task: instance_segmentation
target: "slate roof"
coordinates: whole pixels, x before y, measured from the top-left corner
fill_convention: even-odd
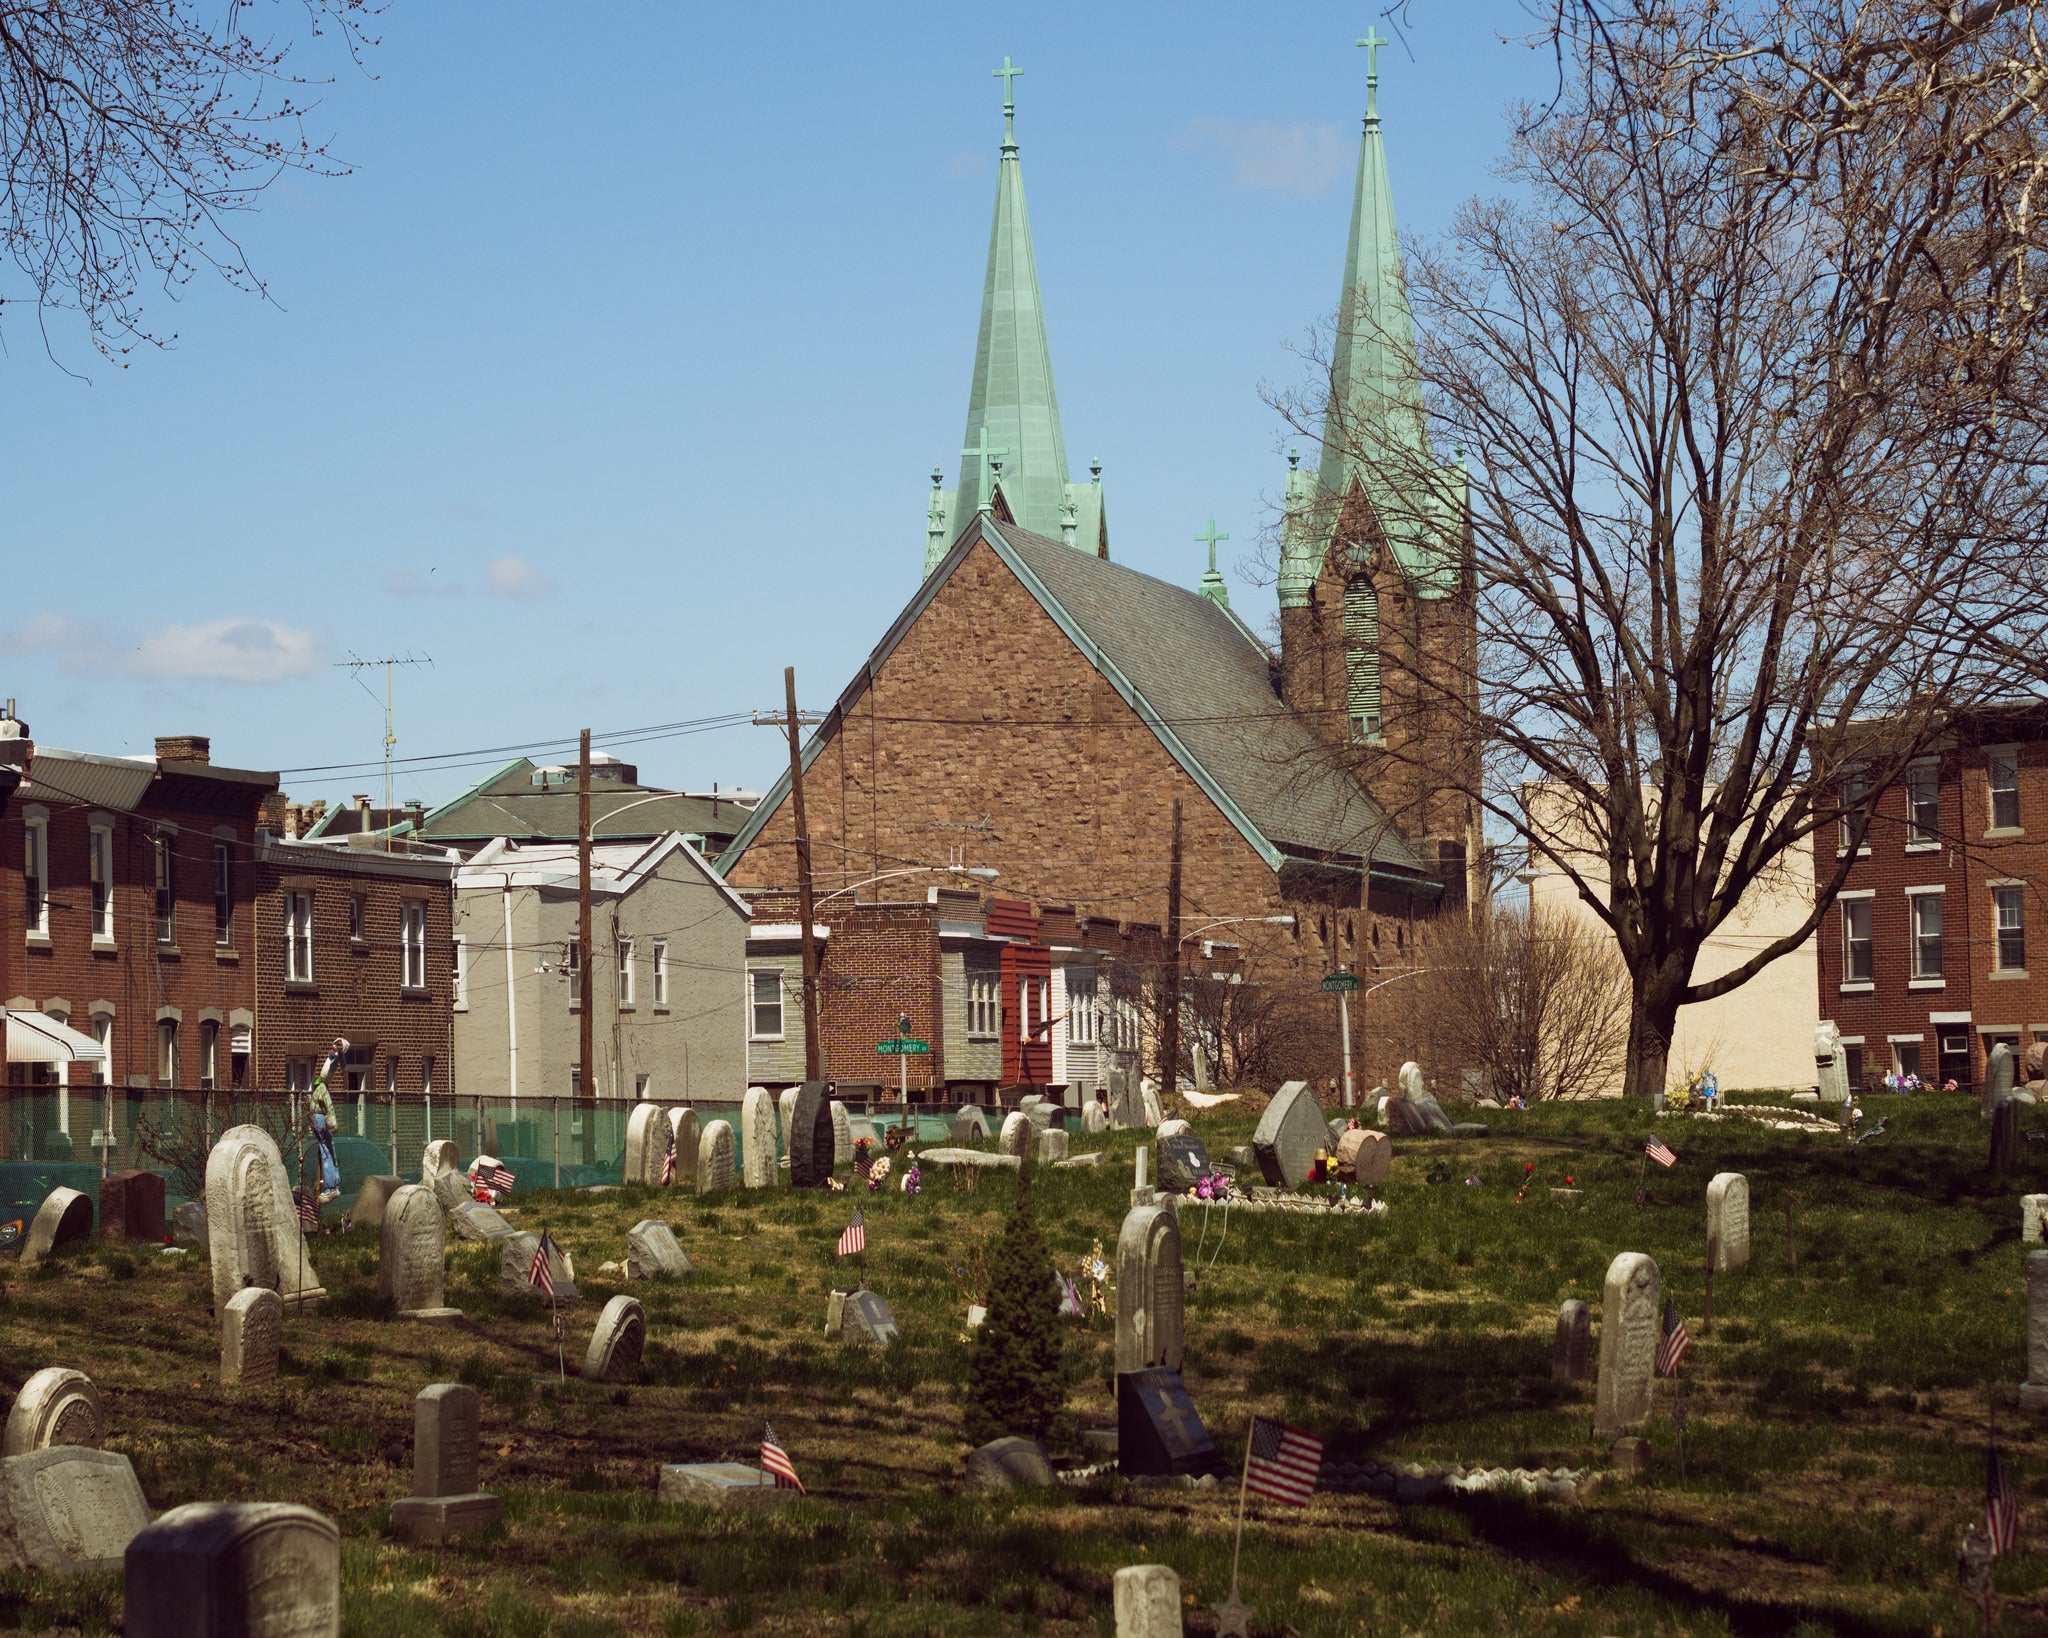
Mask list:
[[[536,764],[520,757],[423,817],[416,832],[426,840],[452,844],[484,841],[501,835],[516,841],[574,841],[578,826],[578,797],[574,788],[541,790],[531,783]],[[659,793],[635,783],[594,783],[591,797],[593,838],[599,841],[647,840],[672,831],[705,838],[705,849],[714,852],[728,843],[750,816],[751,807],[730,799],[677,793],[666,800],[641,800]],[[606,816],[629,803],[641,803],[612,823]]]

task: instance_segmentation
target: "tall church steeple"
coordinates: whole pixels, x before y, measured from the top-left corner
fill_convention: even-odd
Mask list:
[[[1091,482],[1070,482],[1015,134],[1014,78],[1024,73],[1007,58],[993,74],[1004,81],[1004,133],[958,484],[953,491],[934,486],[928,506],[925,573],[932,572],[966,522],[979,510],[1000,508],[1022,528],[1107,556],[1098,462]]]

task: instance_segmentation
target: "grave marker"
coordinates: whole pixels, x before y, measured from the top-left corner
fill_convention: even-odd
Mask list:
[[[681,1248],[669,1223],[645,1219],[629,1230],[626,1275],[629,1280],[647,1280],[685,1277],[693,1273],[693,1265]]]
[[[377,1297],[392,1302],[399,1318],[438,1322],[459,1317],[459,1311],[445,1305],[444,1288],[446,1254],[444,1216],[437,1202],[427,1188],[405,1184],[389,1198],[380,1228]]]
[[[1580,1299],[1568,1299],[1561,1305],[1557,1321],[1552,1368],[1552,1378],[1562,1381],[1582,1380],[1588,1375],[1590,1348],[1590,1308]]]
[[[421,1168],[421,1185],[430,1187],[438,1176],[446,1172],[460,1173],[462,1169],[458,1150],[453,1142],[445,1139],[428,1142],[423,1149]]]
[[[774,1507],[798,1495],[794,1489],[777,1485],[757,1467],[736,1463],[666,1464],[661,1467],[658,1485],[658,1500],[670,1503],[693,1504],[715,1509]]]
[[[850,1116],[846,1106],[841,1100],[831,1099],[828,1106],[833,1132],[833,1170],[851,1166],[853,1157],[853,1145]]]
[[[1053,1163],[1066,1160],[1069,1155],[1069,1134],[1062,1126],[1049,1128],[1038,1133],[1037,1158],[1040,1162]]]
[[[675,1143],[675,1177],[679,1181],[695,1178],[700,1140],[700,1120],[694,1109],[686,1107],[674,1107],[667,1111],[668,1124]]]
[[[165,1185],[163,1177],[151,1171],[129,1170],[112,1172],[101,1180],[99,1194],[100,1236],[116,1240],[161,1242],[165,1228]]]
[[[366,1177],[348,1213],[351,1224],[357,1227],[381,1227],[388,1199],[404,1186],[403,1179],[394,1174]]]
[[[62,1444],[0,1460],[0,1567],[33,1569],[65,1576],[115,1568],[132,1540],[149,1522],[149,1509],[130,1462],[126,1455]],[[139,1631],[131,1605],[126,1632]]]
[[[540,1290],[529,1283],[528,1277],[541,1235],[528,1231],[518,1231],[498,1238],[500,1261],[498,1289],[502,1294],[531,1296],[542,1301]],[[548,1263],[554,1286],[553,1305],[558,1308],[573,1305],[581,1300],[574,1280],[573,1265],[567,1252],[551,1238],[552,1254]]]
[[[2009,1095],[2000,1099],[1993,1110],[1990,1148],[1987,1170],[1992,1177],[2002,1176],[2016,1164],[2018,1156],[2020,1104],[2016,1098]]]
[[[274,1381],[281,1338],[283,1304],[277,1293],[269,1288],[252,1286],[231,1297],[222,1310],[220,1379],[223,1387],[238,1387]]]
[[[479,1394],[475,1388],[459,1384],[436,1384],[421,1391],[415,1399],[414,1495],[393,1502],[389,1518],[393,1527],[417,1542],[430,1542],[497,1524],[502,1513],[499,1497],[478,1490]]]
[[[1162,1366],[1118,1375],[1118,1469],[1125,1476],[1166,1476],[1220,1472],[1225,1466],[1197,1412],[1176,1369]]]
[[[1138,1205],[1128,1213],[1120,1231],[1116,1255],[1116,1322],[1115,1367],[1119,1375],[1161,1366],[1177,1370],[1183,1358],[1185,1285],[1178,1213],[1167,1205]]]
[[[2020,1400],[2023,1408],[2032,1411],[2048,1410],[2048,1250],[2028,1253],[2026,1260],[2026,1379],[2021,1383]]]
[[[1711,1179],[1706,1190],[1708,1244],[1711,1249],[1709,1267],[1712,1272],[1723,1272],[1746,1266],[1750,1259],[1749,1190],[1746,1177],[1739,1173],[1723,1172]]]
[[[293,1504],[201,1502],[172,1509],[128,1542],[124,1568],[126,1638],[339,1638],[341,1627],[339,1530],[334,1522],[311,1509]]]
[[[777,1180],[778,1156],[774,1105],[766,1089],[750,1086],[744,1095],[741,1114],[743,1141],[741,1147],[744,1185],[749,1189],[774,1187]]]
[[[715,1119],[704,1125],[698,1149],[697,1186],[699,1193],[718,1192],[732,1188],[734,1183],[734,1155],[735,1143],[733,1131],[727,1122]]]
[[[222,1313],[230,1299],[248,1284],[274,1290],[287,1308],[315,1304],[325,1298],[307,1252],[283,1161],[271,1136],[257,1126],[243,1125],[229,1129],[208,1155],[205,1186],[215,1310]]]
[[[646,1317],[643,1305],[635,1298],[619,1295],[611,1298],[601,1312],[585,1357],[581,1374],[585,1381],[631,1382],[637,1379],[646,1340]]]
[[[1360,1128],[1345,1131],[1338,1141],[1336,1151],[1338,1174],[1341,1180],[1364,1186],[1377,1186],[1385,1181],[1391,1165],[1392,1145],[1386,1133],[1376,1130]]]
[[[1182,1638],[1182,1600],[1179,1574],[1168,1565],[1148,1564],[1117,1569],[1113,1579],[1113,1603],[1117,1638]]]
[[[1612,1260],[1604,1282],[1594,1432],[1605,1437],[1645,1425],[1649,1419],[1655,1357],[1661,1333],[1661,1274],[1654,1260],[1643,1253],[1623,1252]]]
[[[1276,1187],[1296,1188],[1307,1181],[1312,1172],[1317,1152],[1327,1144],[1327,1133],[1320,1108],[1306,1081],[1287,1081],[1269,1104],[1253,1134],[1252,1147],[1265,1182]]]
[[[1985,1074],[1981,1097],[1982,1110],[1987,1115],[1995,1117],[2000,1101],[2010,1096],[2014,1092],[2015,1062],[2010,1046],[2002,1040],[1993,1044],[1987,1053]]]
[[[1190,1132],[1183,1134],[1165,1134],[1155,1137],[1153,1151],[1160,1191],[1183,1196],[1212,1171],[1211,1159],[1201,1141]]]
[[[1032,1124],[1029,1115],[1020,1110],[1011,1112],[1004,1118],[998,1139],[998,1153],[1009,1156],[1022,1157],[1026,1155],[1032,1132]]]
[[[626,1130],[622,1180],[626,1184],[660,1185],[670,1132],[667,1112],[655,1103],[642,1101],[636,1104],[629,1114]]]
[[[860,1342],[882,1348],[897,1339],[899,1332],[888,1304],[878,1293],[863,1288],[844,1295],[840,1312],[840,1335],[843,1340]]]
[[[2044,1214],[2048,1214],[2048,1195],[2040,1194],[2021,1196],[2022,1224],[2022,1242],[2029,1244],[2044,1244]]]
[[[809,1081],[794,1089],[785,1113],[792,1188],[822,1188],[831,1177],[836,1163],[837,1134],[829,1098],[830,1081]]]
[[[47,1367],[32,1374],[19,1391],[0,1437],[0,1456],[13,1457],[56,1446],[99,1448],[105,1430],[101,1397],[94,1383],[83,1372],[63,1367]]]
[[[91,1198],[79,1191],[60,1186],[51,1190],[35,1213],[24,1240],[19,1262],[22,1268],[34,1267],[59,1246],[85,1240],[91,1236],[94,1214]]]
[[[446,1213],[447,1232],[455,1239],[468,1243],[487,1243],[505,1234],[515,1232],[508,1220],[494,1207],[473,1200],[461,1203]]]

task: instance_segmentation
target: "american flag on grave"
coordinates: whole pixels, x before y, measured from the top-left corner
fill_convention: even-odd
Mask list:
[[[760,1464],[763,1471],[772,1477],[775,1488],[794,1488],[800,1493],[806,1492],[787,1453],[777,1440],[771,1425],[764,1422],[764,1436],[761,1448]]]
[[[550,1236],[544,1231],[541,1236],[528,1271],[527,1282],[529,1286],[539,1288],[552,1303],[555,1293],[551,1261],[554,1248]]]
[[[857,1208],[852,1220],[839,1238],[837,1245],[837,1255],[844,1256],[865,1253],[866,1235],[863,1213]]]
[[[1274,1421],[1255,1417],[1252,1426],[1244,1481],[1248,1490],[1278,1502],[1299,1506],[1309,1505],[1319,1475],[1323,1448],[1320,1439]]]
[[[2017,1507],[2016,1496],[1998,1451],[1995,1446],[1987,1449],[1986,1510],[1987,1528],[1993,1552],[2000,1555],[2013,1551],[2017,1540]]]
[[[317,1196],[312,1189],[303,1189],[297,1192],[297,1211],[302,1230],[306,1232],[317,1232],[320,1226],[320,1217]]]
[[[668,1133],[668,1138],[662,1166],[660,1182],[665,1187],[672,1185],[674,1179],[676,1162],[676,1143],[674,1130],[672,1126]]]
[[[501,1194],[512,1190],[516,1181],[513,1173],[500,1161],[494,1164],[484,1175],[484,1179],[489,1187],[494,1191]]]
[[[1668,1169],[1675,1164],[1677,1157],[1654,1133],[1649,1136],[1646,1145],[1646,1155]]]
[[[1678,1366],[1690,1346],[1690,1339],[1674,1300],[1668,1298],[1662,1324],[1662,1334],[1655,1358],[1655,1367],[1659,1373],[1668,1376],[1675,1375]]]

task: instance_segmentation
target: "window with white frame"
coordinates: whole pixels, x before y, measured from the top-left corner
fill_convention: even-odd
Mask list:
[[[435,1059],[431,1054],[421,1058],[421,1070],[422,1092],[430,1097],[434,1089],[434,1075]]]
[[[112,1084],[111,1038],[113,1019],[109,1014],[96,1014],[92,1020],[92,1036],[101,1049],[101,1056],[94,1066],[94,1080],[98,1085],[107,1086]]]
[[[48,820],[38,812],[30,815],[24,822],[24,854],[25,930],[30,937],[47,937],[49,933],[48,872]]]
[[[1943,898],[1939,891],[1909,893],[1911,939],[1912,975],[1915,980],[1940,979],[1943,975]]]
[[[175,943],[175,831],[160,831],[153,837],[154,871],[154,905],[158,943]]]
[[[231,844],[218,840],[214,847],[215,863],[214,910],[216,947],[227,948],[233,945],[232,923],[233,913],[233,852]]]
[[[2004,747],[1987,751],[1987,768],[1989,792],[1989,822],[1992,829],[2013,829],[2021,826],[2018,780],[2019,757],[2017,747]]]
[[[1931,761],[1913,763],[1907,770],[1906,784],[1908,813],[1907,845],[1911,847],[1939,845],[1939,799],[1938,764]]]
[[[778,969],[756,969],[749,973],[750,989],[750,1038],[757,1040],[780,1040],[786,1035],[783,973]]]
[[[352,944],[362,944],[367,942],[367,900],[364,894],[351,894],[348,901],[349,919],[349,934]]]
[[[467,946],[466,935],[458,935],[453,938],[451,977],[452,1005],[455,1010],[465,1010],[468,1005],[467,982]]]
[[[1844,851],[1857,844],[1859,831],[1863,838],[1861,846],[1868,847],[1867,822],[1867,779],[1861,772],[1843,775],[1838,784],[1838,802],[1842,811],[1839,826],[1839,847]]]
[[[408,900],[403,902],[401,917],[402,951],[402,984],[405,989],[424,990],[427,982],[426,928],[427,920],[425,902],[416,900]]]
[[[199,1064],[200,1086],[202,1090],[215,1090],[217,1083],[219,1024],[211,1020],[203,1020],[200,1026],[200,1059]]]
[[[634,971],[634,941],[629,938],[620,938],[617,943],[618,981],[618,1005],[622,1008],[635,1006]]]
[[[110,823],[93,823],[89,831],[89,858],[91,935],[94,940],[111,941],[115,935],[114,904],[114,869],[113,832]]]
[[[177,1083],[178,1059],[178,1024],[174,1019],[159,1020],[157,1028],[157,1077],[159,1085],[175,1087]]]
[[[314,982],[314,947],[313,943],[314,897],[311,892],[295,891],[284,894],[286,963],[287,982],[308,983]]]
[[[968,1033],[971,1038],[995,1038],[1000,1028],[1000,975],[997,970],[970,970],[968,974]]]
[[[2000,971],[2017,972],[2026,969],[2024,917],[2024,887],[2017,884],[1993,887],[1995,919],[1995,968]]]
[[[1873,902],[1870,897],[1845,897],[1840,900],[1843,963],[1842,982],[1846,984],[1874,982],[1874,962],[1872,926]]]
[[[1097,976],[1092,970],[1069,969],[1067,975],[1068,1012],[1067,1017],[1067,1038],[1071,1045],[1093,1045],[1096,1039]]]
[[[1020,1041],[1028,1045],[1042,1038],[1048,1011],[1049,993],[1049,978],[1026,976],[1019,977],[1020,1016],[1019,1021]]]
[[[669,1006],[669,992],[668,949],[667,941],[657,939],[652,942],[652,1004],[658,1008]]]

